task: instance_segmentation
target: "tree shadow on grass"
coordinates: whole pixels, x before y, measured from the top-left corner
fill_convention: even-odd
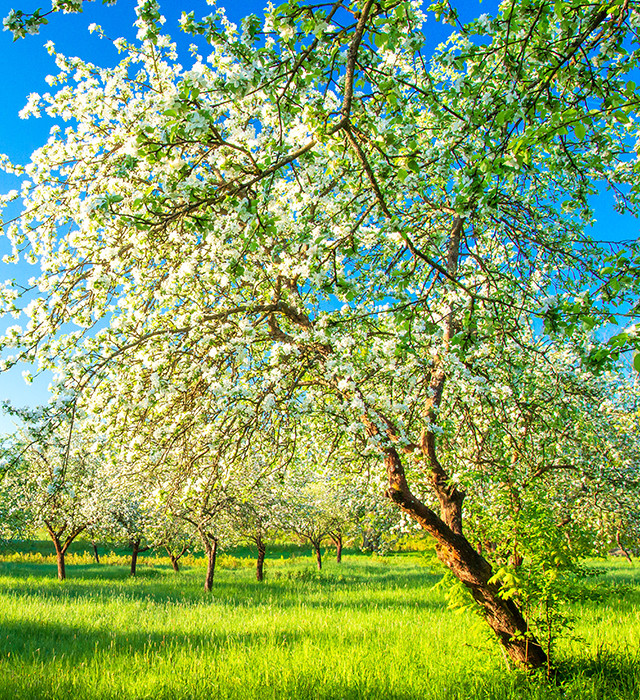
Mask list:
[[[625,651],[599,650],[594,656],[573,656],[558,663],[554,676],[555,684],[562,686],[569,686],[579,680],[587,680],[590,684],[610,688],[633,690],[636,694],[629,697],[640,697],[640,650],[635,650],[635,653]]]
[[[57,581],[55,564],[5,564],[0,569],[6,577],[0,584],[0,593],[40,600],[44,598],[61,602],[73,602],[86,599],[98,602],[110,602],[117,597],[160,604],[201,605],[207,602],[233,607],[273,605],[283,610],[300,607],[302,600],[305,607],[366,611],[374,605],[386,609],[415,609],[441,611],[447,606],[441,596],[431,596],[430,591],[440,577],[423,570],[392,576],[375,572],[371,576],[327,573],[317,573],[310,569],[290,572],[304,576],[270,578],[261,583],[249,576],[247,570],[222,570],[216,573],[212,592],[207,593],[201,588],[205,569],[192,569],[177,573],[161,568],[141,567],[135,577],[131,577],[127,568],[92,564],[69,566],[69,578],[62,582]]]
[[[64,697],[64,683],[81,689],[74,697],[113,698],[116,685],[93,695],[82,691],[83,669],[92,664],[94,677],[107,667],[117,679],[124,669],[129,670],[117,684],[118,692],[133,692],[136,670],[149,675],[163,659],[193,655],[207,659],[209,669],[203,678],[201,697],[250,698],[279,698],[363,700],[415,700],[416,685],[405,690],[371,682],[363,685],[362,679],[340,681],[331,677],[331,669],[325,666],[318,669],[298,667],[294,681],[275,680],[275,686],[261,685],[261,678],[248,672],[242,679],[253,686],[234,689],[234,672],[225,665],[231,648],[234,668],[249,667],[252,659],[277,653],[286,664],[288,651],[306,642],[320,649],[336,648],[336,639],[330,630],[316,628],[305,632],[286,626],[277,629],[222,631],[212,627],[208,633],[169,633],[88,628],[79,623],[44,621],[35,626],[26,621],[11,621],[3,626],[0,642],[0,656],[3,660],[0,676],[0,698],[51,697],[46,685],[63,668],[62,691],[54,697]],[[442,690],[441,700],[518,699],[612,698],[634,700],[640,696],[640,673],[636,657],[622,653],[601,653],[592,658],[576,658],[561,662],[554,683],[520,673],[506,674],[498,667],[484,664],[472,672],[452,662],[445,677],[432,677]],[[340,653],[357,655],[367,641],[367,632],[352,631],[340,635]],[[177,686],[144,697],[164,698],[193,697],[189,694],[181,695]],[[23,675],[33,673],[33,681],[25,682]],[[390,663],[392,659],[385,657],[381,661]]]
[[[99,674],[102,667],[115,677],[119,693],[127,693],[127,686],[134,687],[136,671],[150,674],[163,659],[193,655],[207,659],[210,668],[203,677],[203,690],[223,687],[234,680],[232,670],[226,663],[230,649],[233,668],[248,668],[252,660],[277,653],[280,660],[287,664],[289,649],[295,656],[295,648],[306,644],[321,649],[336,648],[336,640],[331,631],[318,628],[303,632],[292,627],[257,631],[220,631],[213,627],[210,633],[177,634],[135,631],[122,632],[111,629],[89,629],[80,624],[43,621],[36,626],[23,621],[13,621],[4,626],[0,642],[0,656],[4,659],[3,672],[0,676],[0,697],[17,699],[23,697],[53,697],[47,690],[47,684],[55,677],[80,690],[74,697],[81,698],[116,697],[112,689],[99,693],[82,692],[82,673]],[[325,666],[318,669],[300,664],[295,670],[295,678],[274,687],[261,683],[261,679],[248,672],[244,680],[254,687],[238,688],[237,693],[226,688],[222,696],[242,700],[246,698],[280,698],[362,700],[376,698],[387,700],[415,700],[414,692],[386,689],[382,692],[372,692],[372,683],[363,690],[357,682],[341,682],[332,678],[331,669]],[[352,631],[340,635],[340,652],[355,657],[369,639],[368,632]],[[169,689],[164,693],[143,696],[157,698],[192,697]],[[215,691],[201,697],[217,697]],[[54,697],[71,697],[59,693]]]

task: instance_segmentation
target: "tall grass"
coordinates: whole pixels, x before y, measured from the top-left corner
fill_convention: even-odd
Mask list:
[[[435,588],[441,573],[425,565],[426,557],[403,553],[383,558],[351,554],[341,566],[329,561],[321,574],[315,574],[310,556],[271,558],[266,582],[259,584],[242,556],[227,557],[229,566],[217,569],[213,594],[202,592],[202,568],[193,565],[176,574],[160,562],[148,558],[133,580],[123,565],[84,562],[69,566],[69,579],[61,583],[55,579],[55,563],[16,558],[0,562],[0,698],[74,698],[295,698],[474,699],[639,698],[640,694],[640,567],[621,562],[607,564],[607,574],[590,581],[583,601],[573,606],[578,640],[563,642],[558,648],[558,675],[553,681],[508,670],[500,652],[474,613],[449,611],[442,592]]]

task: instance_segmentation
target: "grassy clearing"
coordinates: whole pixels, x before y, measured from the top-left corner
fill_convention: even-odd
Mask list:
[[[213,596],[201,591],[203,571],[197,562],[177,575],[162,563],[143,566],[133,581],[123,565],[69,562],[69,579],[61,584],[55,578],[55,563],[16,556],[0,563],[0,698],[27,698],[278,698],[491,699],[637,699],[640,695],[640,566],[617,561],[607,564],[607,575],[591,580],[584,600],[573,607],[579,641],[565,642],[558,648],[559,674],[554,683],[506,670],[501,654],[473,613],[448,611],[442,591],[434,588],[441,575],[427,566],[425,556],[405,554],[379,558],[351,554],[340,566],[329,560],[321,576],[313,571],[311,558],[283,551],[268,562],[268,579],[263,585],[254,581],[254,572],[237,552],[217,571]]]

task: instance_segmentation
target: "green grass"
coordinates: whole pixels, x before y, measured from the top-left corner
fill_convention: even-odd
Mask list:
[[[340,566],[328,560],[321,576],[313,571],[311,557],[286,547],[267,563],[268,580],[259,585],[238,551],[226,561],[232,568],[218,568],[212,595],[201,590],[204,570],[197,561],[178,574],[150,558],[141,563],[138,576],[131,580],[125,565],[68,562],[68,581],[57,582],[54,563],[13,556],[13,561],[0,561],[0,698],[73,698],[232,698],[439,699],[637,699],[640,695],[640,566],[618,561],[606,563],[607,574],[589,582],[584,601],[573,606],[579,640],[563,642],[557,651],[558,674],[554,682],[507,670],[501,654],[476,615],[448,610],[442,591],[433,588],[440,578],[421,555],[402,554],[381,558],[350,554]]]

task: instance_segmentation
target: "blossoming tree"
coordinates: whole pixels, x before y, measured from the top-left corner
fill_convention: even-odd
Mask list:
[[[634,2],[504,3],[493,18],[485,16],[459,30],[427,60],[428,44],[421,28],[426,18],[417,1],[337,2],[330,6],[290,2],[234,27],[220,10],[201,21],[185,13],[182,26],[199,43],[190,69],[178,67],[175,46],[163,35],[157,2],[146,0],[138,6],[138,43],[116,42],[124,58],[111,70],[55,54],[59,74],[50,78],[54,94],[31,97],[24,115],[45,113],[62,121],[24,169],[24,214],[7,228],[15,253],[39,262],[41,271],[26,294],[9,285],[2,294],[6,310],[28,315],[27,326],[9,328],[4,344],[21,348],[14,360],[30,359],[58,374],[59,385],[113,434],[134,424],[121,417],[178,406],[188,396],[190,407],[156,429],[175,436],[194,406],[202,417],[216,413],[229,430],[216,432],[217,455],[238,444],[238,432],[259,438],[261,427],[286,423],[294,433],[297,416],[318,415],[338,433],[360,434],[368,455],[377,454],[387,479],[387,497],[435,538],[439,557],[470,592],[513,662],[539,667],[546,659],[514,599],[505,594],[490,564],[464,533],[465,514],[495,493],[490,475],[519,457],[517,436],[491,445],[489,465],[468,456],[486,454],[472,445],[480,432],[465,419],[468,386],[491,381],[491,360],[513,362],[503,346],[551,358],[563,344],[571,348],[574,372],[606,368],[637,341],[629,328],[605,342],[591,332],[611,317],[612,305],[633,298],[635,254],[604,251],[584,233],[592,217],[587,198],[599,181],[615,190],[619,206],[637,213],[636,92],[629,75],[637,65],[638,5]],[[480,422],[497,424],[497,407],[488,388]],[[527,441],[526,411],[515,402],[513,421]],[[126,444],[145,449],[145,434],[131,432]],[[449,448],[465,435],[463,453]],[[512,477],[527,479],[519,464]],[[517,386],[517,361],[509,390]]]
[[[66,577],[65,555],[72,543],[86,528],[104,519],[107,494],[103,489],[105,481],[99,462],[91,452],[88,442],[76,431],[69,431],[69,425],[61,425],[55,432],[44,426],[33,425],[6,439],[3,445],[7,466],[0,488],[0,499],[6,512],[4,526],[11,536],[33,534],[39,527],[46,530],[55,548],[58,578],[63,581]]]

